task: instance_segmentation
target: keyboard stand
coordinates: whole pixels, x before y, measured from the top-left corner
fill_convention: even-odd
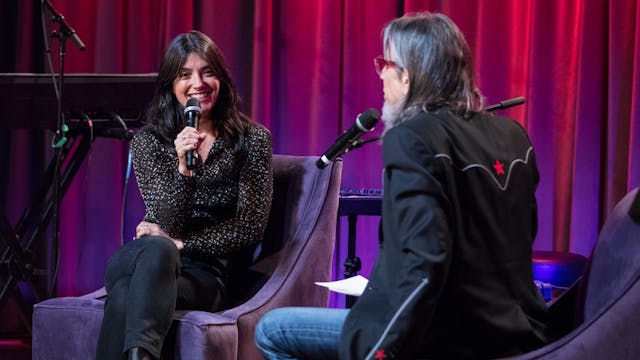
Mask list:
[[[54,201],[53,188],[56,163],[55,155],[44,173],[42,185],[34,203],[24,211],[15,228],[12,228],[5,214],[0,213],[0,246],[2,252],[0,259],[0,309],[3,308],[9,295],[14,294],[21,308],[22,316],[30,328],[33,303],[41,301],[54,295],[55,290],[53,286],[47,284],[55,279],[44,281],[37,281],[36,277],[46,277],[56,266],[57,249],[51,249],[55,254],[49,259],[35,259],[32,250],[35,245],[46,250],[48,244],[44,243],[46,234],[54,212]],[[110,129],[97,129],[92,133],[87,129],[69,130],[67,136],[68,140],[61,149],[60,183],[60,200],[64,197],[65,193],[90,150],[95,136],[102,136],[113,137]],[[36,269],[36,262],[45,263],[50,269]],[[20,286],[13,291],[19,281],[28,283],[29,287]],[[121,136],[122,132],[118,132],[116,136]],[[121,140],[126,140],[127,135]]]
[[[58,183],[58,196],[61,200],[90,149],[94,139],[98,137],[118,138],[124,141],[131,139],[132,133],[127,128],[136,128],[154,94],[157,73],[142,74],[64,74],[64,101],[62,109],[70,129],[66,136],[68,140],[60,149],[60,163]],[[33,301],[40,301],[55,294],[55,274],[49,274],[50,270],[56,269],[58,250],[56,240],[47,241],[51,221],[54,216],[54,177],[56,161],[54,156],[42,177],[42,182],[31,206],[25,210],[14,229],[6,215],[0,212],[0,310],[4,307],[8,296],[13,295],[21,306],[24,320],[30,324]],[[0,104],[4,117],[12,120],[0,122],[0,130],[25,129],[51,130],[58,128],[58,98],[51,83],[51,74],[17,73],[0,73]],[[34,264],[40,264],[44,269],[38,269]]]

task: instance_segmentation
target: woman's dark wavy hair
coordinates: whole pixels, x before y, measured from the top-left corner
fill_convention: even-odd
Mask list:
[[[179,103],[173,92],[173,85],[189,54],[196,54],[206,61],[219,81],[220,85],[219,93],[211,115],[219,136],[238,150],[243,144],[245,132],[251,122],[249,118],[239,110],[240,98],[224,62],[222,54],[218,47],[207,35],[195,30],[177,36],[172,40],[165,53],[158,74],[154,96],[147,111],[146,118],[146,126],[158,135],[167,145],[172,146],[173,141],[184,126],[183,106]]]
[[[473,63],[468,45],[463,35],[456,25],[446,15],[426,12],[408,14],[392,21],[383,30],[383,44],[385,55],[389,56],[392,47],[395,55],[394,60],[399,68],[407,70],[410,83],[408,92],[401,110],[401,117],[405,119],[419,111],[433,111],[442,107],[448,107],[467,115],[474,111],[482,111],[484,101],[481,93],[475,84]]]

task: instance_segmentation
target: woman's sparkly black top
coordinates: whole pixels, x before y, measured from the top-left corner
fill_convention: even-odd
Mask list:
[[[224,257],[260,241],[267,223],[272,197],[272,173],[271,164],[272,146],[270,132],[261,125],[252,124],[245,134],[243,147],[237,152],[220,137],[216,139],[204,164],[199,164],[193,177],[184,176],[178,172],[178,158],[174,147],[163,144],[152,131],[144,128],[138,131],[133,138],[131,148],[136,179],[146,207],[145,221],[156,223],[171,237],[184,240],[184,248],[181,253],[192,258],[206,260],[215,257]]]

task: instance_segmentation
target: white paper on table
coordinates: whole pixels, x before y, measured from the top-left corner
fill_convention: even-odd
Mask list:
[[[321,286],[326,287],[330,290],[335,292],[344,294],[352,296],[360,296],[364,291],[368,283],[368,279],[360,275],[357,275],[346,279],[329,282],[315,282],[315,284]]]

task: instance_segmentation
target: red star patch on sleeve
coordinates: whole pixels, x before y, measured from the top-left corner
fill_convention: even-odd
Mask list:
[[[376,359],[382,360],[386,358],[385,352],[384,349],[379,349],[376,351],[375,358]]]
[[[496,159],[495,165],[494,163],[493,167],[495,170],[497,175],[504,175],[504,173],[503,164],[497,160]]]

